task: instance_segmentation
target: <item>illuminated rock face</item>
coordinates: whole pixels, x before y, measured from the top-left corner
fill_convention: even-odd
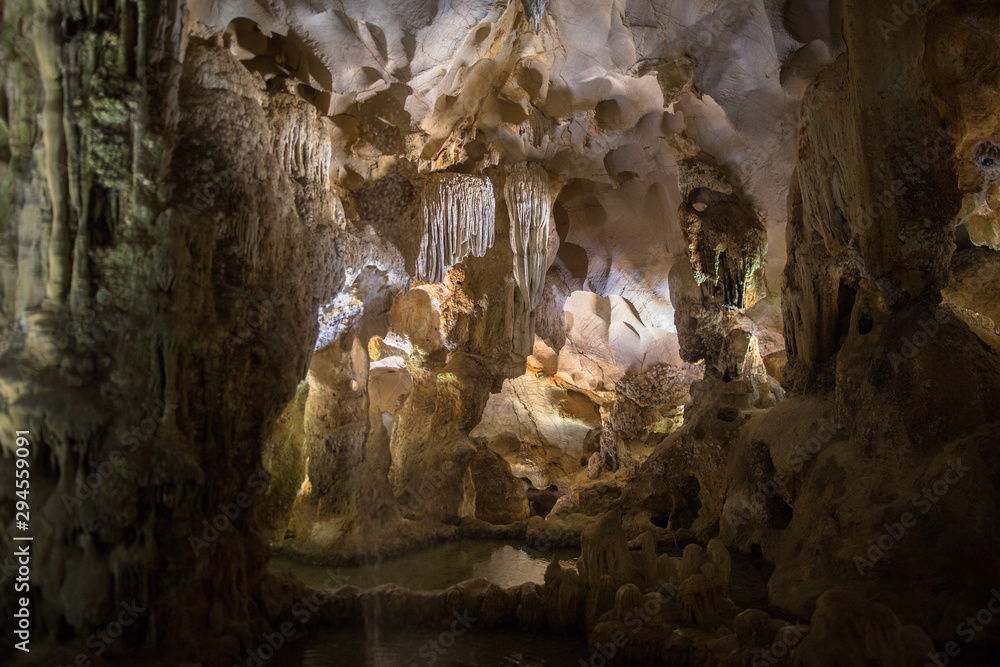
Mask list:
[[[553,566],[544,587],[482,592],[492,618],[560,631],[588,629],[598,645],[623,625],[630,605],[655,595],[654,576],[687,585],[630,659],[675,658],[692,647],[736,661],[790,630],[767,616],[740,616],[722,592],[730,549],[761,554],[774,565],[769,603],[814,622],[815,632],[796,649],[806,663],[844,645],[874,661],[928,645],[922,631],[947,642],[955,613],[979,602],[978,581],[998,580],[996,439],[1000,392],[998,183],[1000,179],[1000,10],[990,1],[919,3],[912,16],[859,0],[653,0],[621,3],[610,0],[346,0],[337,3],[231,0],[121,3],[5,2],[0,99],[0,428],[32,432],[36,549],[43,554],[33,599],[38,636],[86,638],[131,599],[149,610],[125,641],[182,647],[185,659],[229,665],[289,610],[266,568],[269,539],[310,560],[374,558],[460,533],[520,535],[584,546],[580,574]],[[872,557],[868,543],[959,460],[971,467],[914,530],[911,543]],[[856,638],[837,621],[856,608],[876,634]],[[699,541],[678,564],[655,551],[676,542]],[[343,594],[343,616],[360,617],[358,598]],[[242,492],[252,499],[233,519],[225,511]],[[14,608],[10,587],[0,587],[0,613]],[[15,489],[2,479],[0,505],[10,506]],[[398,605],[445,603],[398,594]],[[1000,645],[992,625],[979,641]],[[11,545],[0,539],[0,567]]]
[[[510,241],[514,256],[514,277],[521,291],[523,300],[534,308],[540,297],[548,264],[548,248],[552,207],[551,189],[547,172],[536,164],[518,164],[509,170],[505,187],[505,197],[510,218]]]
[[[417,261],[417,278],[425,282],[438,283],[443,282],[446,271],[469,255],[482,258],[494,241],[496,204],[491,182],[486,178],[447,173],[432,175],[422,192],[422,212],[425,223],[425,228]]]

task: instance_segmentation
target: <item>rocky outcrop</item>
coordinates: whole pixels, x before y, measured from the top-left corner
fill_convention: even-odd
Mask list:
[[[944,301],[989,320],[983,324],[987,326],[992,325],[995,333],[1000,326],[1000,307],[993,297],[1000,286],[1000,254],[992,250],[984,248],[969,248],[955,253],[952,258],[950,283],[942,292]]]
[[[945,3],[931,9],[927,17],[923,71],[929,82],[935,106],[948,123],[950,135],[953,139],[956,171],[962,196],[962,207],[956,218],[960,233],[964,232],[973,244],[1000,250],[1000,220],[997,213],[998,203],[997,120],[992,112],[998,97],[995,82],[1000,65],[996,55],[997,33],[1000,26],[1000,13],[997,8],[986,2]]]
[[[330,202],[297,200],[293,176],[320,177],[320,171],[292,175],[297,165],[276,152],[268,93],[232,56],[197,39],[181,41],[183,8],[169,3],[121,12],[105,2],[76,7],[42,2],[34,13],[23,4],[4,6],[4,26],[38,24],[35,49],[19,37],[16,63],[5,50],[4,100],[15,100],[13,117],[5,110],[3,137],[6,187],[3,194],[5,258],[17,257],[23,271],[4,273],[3,429],[32,432],[32,510],[36,554],[32,591],[35,637],[89,636],[126,602],[144,609],[124,641],[186,647],[210,661],[233,654],[268,627],[257,611],[267,550],[254,520],[269,478],[259,467],[266,432],[304,375],[317,331],[316,310],[337,288],[336,222],[320,214]],[[317,120],[289,113],[287,132],[312,133]],[[12,614],[11,586],[0,592],[0,609]],[[1,496],[12,508],[13,480],[4,479]],[[241,117],[238,127],[220,109]]]
[[[966,505],[965,492],[980,498],[996,498],[990,460],[978,450],[995,430],[998,356],[990,320],[970,298],[990,261],[965,249],[954,257],[953,226],[972,173],[961,152],[973,145],[954,99],[938,99],[946,83],[935,68],[946,67],[948,51],[966,52],[979,33],[964,34],[961,46],[940,42],[958,8],[921,11],[892,30],[893,56],[874,71],[860,59],[877,39],[878,8],[850,2],[846,7],[845,35],[850,52],[822,75],[808,95],[826,102],[806,105],[800,133],[800,161],[789,201],[789,257],[783,301],[788,360],[783,383],[800,394],[763,414],[749,414],[733,446],[721,531],[728,544],[759,547],[777,567],[768,586],[772,602],[802,616],[818,613],[823,593],[838,586],[887,604],[903,623],[916,623],[942,643],[953,638],[957,621],[949,609],[978,610],[983,593],[973,581],[993,566],[976,564],[976,575],[948,548],[929,556],[919,545],[970,540],[978,553],[997,554],[998,543],[974,526],[955,536],[948,517]],[[896,624],[873,634],[866,650],[904,658],[902,632]],[[971,5],[958,13],[987,22],[995,10]],[[893,111],[856,117],[854,109],[869,109],[874,100]],[[938,305],[953,265],[956,270],[945,293],[953,305]],[[905,166],[891,157],[903,153],[921,156]],[[976,641],[996,644],[994,632],[985,630]],[[919,591],[896,582],[924,581]]]
[[[584,394],[563,386],[543,375],[527,374],[521,377],[504,382],[502,391],[490,396],[481,420],[471,435],[486,438],[491,449],[504,456],[518,477],[527,478],[536,489],[544,489],[552,485],[570,487],[593,450],[588,451],[585,441],[589,432],[600,425],[600,407]]]
[[[530,511],[526,491],[523,482],[513,475],[509,464],[497,453],[484,448],[476,454],[471,463],[472,480],[476,491],[476,504],[475,517],[492,524],[508,524],[528,518]]]
[[[603,467],[613,471],[618,469],[623,453],[630,455],[628,442],[653,433],[669,433],[683,421],[682,406],[689,393],[690,383],[701,375],[702,369],[688,365],[676,366],[668,364],[657,364],[637,374],[628,374],[617,382],[614,401],[602,410],[602,428],[600,444],[600,454]]]
[[[270,472],[271,476],[260,518],[261,527],[270,532],[268,536],[271,541],[284,538],[291,516],[293,506],[302,489],[302,485],[306,481],[305,412],[309,388],[308,383],[301,383],[294,398],[277,419],[265,444],[262,456],[262,466]]]
[[[869,602],[854,594],[841,591],[829,591],[819,598],[808,635],[799,644],[792,655],[797,664],[819,666],[845,663],[858,664],[866,662],[903,667],[925,664],[929,656],[936,655],[933,644],[919,627],[911,625],[903,626],[889,608],[881,604]]]
[[[784,298],[786,338],[789,348],[789,379],[793,386],[809,387],[825,363],[835,354],[861,281],[870,286],[890,309],[914,299],[936,299],[948,281],[948,268],[953,247],[951,223],[960,206],[959,181],[953,163],[955,147],[952,135],[941,129],[943,120],[927,91],[931,89],[920,60],[928,35],[923,12],[893,33],[893,58],[882,61],[878,73],[870,70],[861,56],[882,38],[878,30],[879,8],[857,5],[846,10],[846,34],[852,49],[824,74],[810,94],[824,103],[808,104],[801,122],[798,185],[790,194],[789,251]],[[854,111],[890,95],[894,101],[893,111],[856,120]],[[892,158],[903,153],[921,156],[913,165]],[[884,170],[871,170],[870,164],[886,165]],[[879,141],[863,143],[865,136],[878,137]]]
[[[729,185],[717,166],[710,163],[701,165],[694,157],[680,162],[681,195],[685,198],[677,214],[688,246],[687,252],[696,284],[708,283],[714,297],[725,308],[742,310],[752,306],[763,292],[763,274],[757,275],[762,268],[767,246],[766,229],[755,209]]]

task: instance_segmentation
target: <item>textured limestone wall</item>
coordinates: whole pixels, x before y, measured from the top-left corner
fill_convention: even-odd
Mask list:
[[[789,252],[795,255],[786,267],[785,323],[790,349],[791,382],[798,373],[806,386],[837,348],[838,324],[850,316],[851,292],[857,292],[861,281],[875,291],[888,309],[916,299],[935,300],[946,283],[954,240],[953,222],[960,205],[954,142],[933,102],[922,67],[926,16],[920,11],[893,34],[891,54],[881,56],[880,9],[859,7],[848,10],[845,24],[853,49],[824,74],[810,95],[824,99],[822,104],[805,103],[800,142],[802,157],[797,168],[798,185],[790,197]],[[881,106],[877,114],[865,113],[878,99]],[[872,64],[879,53],[878,68]]]
[[[2,408],[4,457],[10,457],[7,433],[32,431],[32,504],[36,559],[32,595],[37,638],[87,636],[124,602],[145,608],[125,642],[187,645],[210,660],[248,645],[265,629],[258,611],[260,578],[267,546],[254,528],[255,504],[240,510],[227,529],[213,533],[205,528],[243,493],[260,498],[268,475],[259,470],[264,433],[304,375],[317,330],[316,307],[333,292],[335,276],[317,277],[318,268],[337,264],[330,218],[320,213],[307,223],[309,205],[294,199],[291,180],[322,178],[303,147],[315,141],[316,111],[286,112],[232,56],[196,38],[182,38],[182,5],[49,3],[4,5],[4,26],[34,34],[34,41],[17,40],[3,53],[5,116],[2,224],[4,230]],[[0,487],[4,508],[12,507],[13,481],[6,475]],[[287,113],[284,136],[272,132],[274,116]],[[0,606],[9,610],[12,590],[4,586]],[[3,556],[12,548],[4,529]]]
[[[413,278],[441,283],[460,261],[481,257],[499,236],[510,236],[518,295],[496,293],[487,310],[466,313],[471,320],[511,330],[513,356],[508,358],[506,333],[499,346],[481,351],[501,377],[521,374],[514,360],[535,348],[534,329],[558,352],[567,338],[567,298],[574,289],[618,299],[632,312],[613,325],[631,351],[602,371],[614,386],[620,373],[638,372],[655,360],[632,358],[653,348],[661,359],[700,344],[679,340],[708,328],[718,344],[734,324],[719,307],[689,300],[697,316],[677,312],[668,275],[676,259],[693,252],[723,270],[703,267],[720,293],[719,302],[741,310],[766,293],[777,297],[782,244],[766,244],[765,231],[779,237],[784,224],[784,188],[792,165],[797,106],[808,80],[841,50],[838,12],[824,3],[638,3],[619,11],[610,3],[464,3],[460,10],[439,12],[429,3],[348,3],[333,9],[281,1],[265,8],[230,0],[191,2],[191,31],[218,42],[270,89],[285,91],[318,111],[333,146],[300,140],[316,123],[276,130],[276,149],[293,176],[330,174],[343,205],[345,288],[324,306],[317,350],[348,336],[403,336],[391,317],[393,299],[403,298]],[[739,192],[747,230],[733,237],[694,230],[699,215],[724,219],[732,213],[725,207],[676,216],[687,194],[680,192],[678,159],[694,150],[722,168]],[[593,390],[587,355],[569,355],[562,376],[575,375],[581,389]],[[475,329],[445,326],[452,338],[431,353],[450,357],[469,343],[456,333]],[[358,433],[365,431],[363,411],[341,418],[329,394],[329,423],[354,423]],[[319,461],[344,461],[331,442]],[[714,343],[703,353],[683,354],[691,363],[718,352]],[[426,361],[436,373],[442,360]]]
[[[994,60],[977,50],[997,11],[992,5],[942,2],[889,25],[888,36],[879,31],[885,8],[857,1],[845,3],[845,36],[849,49],[807,92],[800,131],[800,159],[789,198],[788,259],[783,305],[788,357],[784,384],[798,394],[767,413],[753,414],[732,441],[720,529],[727,543],[748,548],[755,544],[777,565],[769,586],[771,601],[799,614],[821,613],[820,593],[838,585],[886,602],[906,622],[918,623],[937,641],[954,639],[960,611],[980,608],[978,582],[993,577],[1000,543],[981,526],[992,519],[997,493],[994,458],[981,450],[998,423],[997,336],[991,315],[995,298],[984,294],[997,258],[992,250],[971,248],[973,240],[961,231],[971,199],[983,193],[983,154],[975,149],[992,131],[968,100],[987,95],[980,68],[968,67],[960,77],[949,54],[964,54],[967,63]],[[974,641],[997,644],[997,633],[985,629]],[[970,91],[960,104],[954,90]]]

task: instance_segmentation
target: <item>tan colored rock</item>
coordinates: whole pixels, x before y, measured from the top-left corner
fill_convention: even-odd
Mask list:
[[[683,581],[682,597],[631,641],[621,660],[736,664],[742,636],[727,629],[733,610],[723,593],[733,568],[726,547],[761,551],[775,566],[771,602],[805,617],[817,606],[814,633],[799,648],[804,663],[824,664],[839,641],[885,665],[920,660],[926,638],[860,599],[832,599],[830,587],[848,586],[943,640],[997,569],[995,445],[1000,368],[992,255],[999,242],[998,8],[989,1],[924,3],[900,23],[880,3],[557,0],[495,3],[343,1],[336,10],[299,0],[139,3],[124,13],[111,2],[5,3],[0,53],[0,423],[4,432],[31,429],[37,551],[51,555],[34,570],[36,634],[85,637],[106,626],[118,597],[134,595],[150,612],[126,641],[186,645],[193,661],[228,664],[289,607],[291,588],[262,573],[267,560],[260,525],[280,538],[290,495],[297,494],[288,551],[338,559],[374,555],[475,526],[474,514],[507,522],[526,516],[528,501],[515,475],[563,496],[525,529],[530,541],[582,545],[579,575],[554,567],[545,589],[520,587],[513,614],[531,629],[576,630],[586,621],[598,643],[629,626],[620,618],[601,623],[584,594],[614,584],[631,605],[661,600],[647,589],[654,575]],[[342,592],[316,617],[339,625],[384,610],[387,626],[472,609],[490,625],[508,622],[515,596],[479,580],[432,595],[391,586]],[[919,493],[959,470],[963,473],[898,547],[873,558],[867,549]],[[253,492],[252,507],[204,545],[198,542],[218,505]],[[709,547],[688,547],[683,560],[656,555],[655,545],[694,538]],[[126,462],[94,490],[83,483],[116,453]],[[775,298],[783,266],[784,365]],[[707,376],[692,383],[687,371],[702,359]],[[304,377],[310,391],[289,404]],[[66,504],[87,487],[87,503]],[[850,625],[857,609],[869,628]],[[15,604],[4,588],[0,608]]]
[[[692,174],[689,160],[680,163],[683,201],[677,214],[688,245],[688,255],[697,285],[708,284],[713,295],[723,307],[741,310],[753,306],[763,291],[761,275],[755,276],[762,265],[767,246],[766,230],[752,206],[730,187],[716,189],[719,178],[713,174],[707,178],[700,172]],[[718,171],[714,167],[708,171]]]
[[[745,648],[769,646],[775,640],[776,630],[773,625],[773,620],[765,611],[757,609],[748,609],[739,613],[734,619],[733,628],[739,639],[740,645]]]
[[[272,475],[260,517],[262,524],[271,531],[270,539],[283,539],[291,516],[292,506],[300,492],[306,477],[306,464],[304,418],[308,384],[302,383],[293,399],[275,422],[270,435],[264,447],[262,464]]]
[[[517,606],[517,598],[509,595],[504,589],[494,585],[488,589],[482,603],[477,623],[482,623],[483,627],[491,628],[503,625],[510,622],[514,618]]]
[[[685,581],[690,577],[700,573],[705,562],[705,551],[699,544],[689,544],[684,548],[680,571],[680,575],[681,581]]]
[[[495,524],[507,524],[528,518],[530,511],[524,485],[521,480],[514,477],[507,462],[497,453],[485,449],[479,451],[471,460],[472,481],[476,491],[476,518]]]
[[[972,248],[954,253],[951,262],[951,281],[942,293],[945,302],[990,318],[995,328],[1000,327],[1000,305],[994,297],[1000,288],[1000,256],[995,251],[984,248]]]
[[[639,552],[632,552],[634,558],[636,569],[639,574],[638,581],[642,590],[647,591],[653,590],[659,586],[659,563],[656,548],[655,536],[648,530],[637,538],[640,548]]]
[[[678,563],[678,559],[673,558],[666,554],[661,554],[658,559],[658,573],[660,581],[675,585],[680,583],[680,573]]]
[[[617,591],[614,581],[610,575],[602,575],[597,587],[589,587],[586,602],[586,627],[589,634],[605,613],[614,609],[616,603]]]
[[[628,549],[626,536],[621,527],[621,517],[612,511],[603,515],[583,532],[581,539],[581,555],[577,564],[577,568],[585,585],[591,588],[599,587],[603,575],[609,575],[618,587],[635,581],[637,576],[634,563]]]
[[[558,559],[554,557],[545,575],[545,583],[543,596],[549,630],[559,634],[566,634],[579,630],[583,625],[587,595],[587,585],[575,569],[564,569],[558,564]]]
[[[728,594],[732,567],[730,554],[722,541],[717,538],[714,538],[708,542],[706,553],[707,559],[713,566],[714,583],[721,590],[723,594]]]
[[[888,666],[913,667],[926,663],[927,655],[934,653],[934,646],[924,633],[908,630],[904,633],[902,625],[890,609],[881,604],[869,602],[855,594],[843,591],[831,590],[819,598],[808,635],[795,650],[794,659],[804,667],[828,665],[875,663]]]
[[[601,423],[597,405],[586,395],[562,386],[542,375],[528,374],[504,382],[502,391],[489,397],[481,422],[472,430],[472,435],[495,439],[507,431],[518,438],[518,449],[505,449],[502,453],[518,477],[528,477],[536,488],[543,489],[552,485],[567,486],[584,465],[580,459],[585,459],[584,442],[588,433]]]
[[[516,612],[517,618],[522,627],[532,630],[538,630],[542,628],[546,621],[545,603],[539,591],[539,587],[531,581],[520,586],[520,596]]]

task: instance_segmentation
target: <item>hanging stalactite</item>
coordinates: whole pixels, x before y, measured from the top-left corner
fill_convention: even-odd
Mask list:
[[[307,103],[291,98],[284,98],[269,105],[269,118],[273,133],[272,140],[275,153],[281,161],[282,165],[291,177],[305,179],[325,186],[329,182],[332,157],[332,145],[329,138],[329,131],[315,111]]]
[[[526,302],[533,308],[537,305],[544,284],[551,219],[552,195],[547,173],[541,166],[533,163],[521,163],[509,169],[505,190],[505,195],[510,218],[510,241],[514,256],[514,276]]]
[[[548,4],[548,0],[522,0],[522,4],[524,11],[525,17],[533,28],[536,34],[539,34],[546,9]]]
[[[492,245],[495,237],[495,198],[491,182],[486,178],[463,174],[441,173],[432,175],[422,193],[422,207],[425,229],[417,262],[417,275],[420,280],[433,283],[442,282],[449,268],[460,262],[469,254],[481,258]]]

